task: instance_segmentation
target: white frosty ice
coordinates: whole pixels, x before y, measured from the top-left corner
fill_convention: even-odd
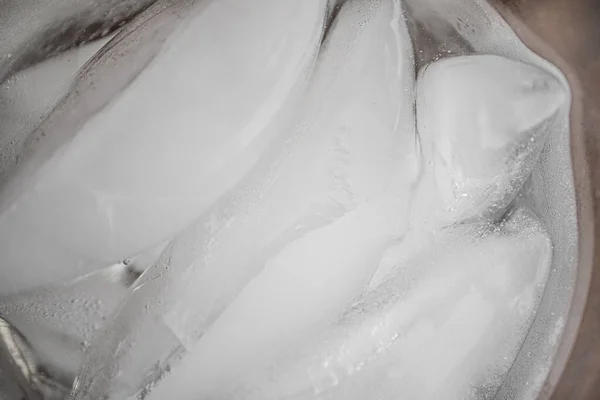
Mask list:
[[[426,169],[420,188],[421,196],[415,203],[421,211],[414,212],[417,219],[426,214],[442,223],[502,213],[530,174],[547,139],[550,128],[568,99],[562,84],[551,74],[535,66],[494,55],[476,55],[444,59],[430,64],[420,72],[417,87],[417,112],[418,128]]]
[[[535,216],[525,209],[518,209],[507,221],[496,227],[485,224],[461,227],[444,233],[422,250],[409,252],[407,259],[399,260],[394,273],[376,287],[365,290],[336,318],[323,325],[319,333],[299,338],[300,346],[282,348],[277,363],[256,353],[252,366],[239,375],[222,374],[217,380],[223,386],[239,388],[231,399],[356,399],[391,400],[399,397],[421,399],[478,399],[478,391],[482,386],[488,390],[497,389],[521,344],[539,304],[551,262],[552,248],[548,235]],[[241,326],[236,326],[223,341],[214,340],[207,355],[215,355],[226,351],[230,343],[247,341]],[[206,396],[198,398],[226,398],[217,396]]]
[[[133,255],[170,238],[200,215],[210,205],[235,184],[260,157],[263,149],[277,133],[312,69],[326,12],[326,0],[291,2],[264,0],[250,4],[227,0],[218,2],[202,1],[159,2],[126,28],[84,68],[69,95],[31,136],[15,168],[7,170],[0,194],[0,243],[11,243],[0,251],[3,266],[11,279],[10,285],[0,281],[0,293],[62,281],[106,266]],[[45,245],[36,252],[31,251],[27,236],[37,236]],[[66,261],[63,253],[71,253]]]
[[[306,309],[289,322],[299,331],[309,330],[342,307],[360,287],[366,284],[377,266],[378,255],[388,241],[400,234],[405,225],[410,189],[419,175],[415,159],[413,88],[414,81],[412,49],[398,1],[384,0],[368,2],[354,1],[345,3],[329,32],[309,87],[299,111],[299,121],[283,142],[275,146],[232,195],[221,202],[194,226],[174,240],[162,255],[162,261],[145,273],[84,364],[76,389],[78,399],[93,398],[107,394],[115,398],[139,389],[142,382],[154,379],[159,383],[149,397],[163,398],[171,383],[177,385],[179,399],[197,397],[195,365],[203,369],[202,351],[197,351],[196,343],[238,293],[259,273],[266,271],[239,296],[250,298],[248,304],[243,301],[223,318],[236,320],[241,316],[255,316],[272,328],[279,327],[269,333],[253,320],[248,338],[256,339],[239,346],[220,366],[225,369],[240,359],[252,360],[251,354],[276,340],[287,340],[287,330],[269,320],[304,298]],[[177,351],[190,353],[176,373],[159,379]],[[256,293],[264,293],[273,307],[263,316]],[[178,380],[192,385],[185,390]]]

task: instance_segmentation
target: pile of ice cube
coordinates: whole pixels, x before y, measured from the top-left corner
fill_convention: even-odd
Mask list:
[[[34,337],[39,325],[83,344],[85,357],[59,365],[63,372],[79,369],[70,395],[74,399],[396,399],[475,399],[492,397],[509,369],[534,318],[551,264],[552,244],[536,214],[514,202],[569,98],[561,81],[543,68],[500,56],[477,54],[445,56],[421,66],[414,61],[417,48],[407,26],[405,5],[399,0],[207,1],[160,0],[119,31],[108,43],[94,43],[15,73],[2,83],[0,94],[0,316],[22,329],[37,350],[52,362],[51,333]],[[145,272],[128,288],[114,289],[108,267],[123,262]],[[90,316],[94,295],[103,300]],[[39,303],[55,303],[54,315]]]

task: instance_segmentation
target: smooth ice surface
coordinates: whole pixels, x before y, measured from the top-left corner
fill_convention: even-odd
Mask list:
[[[487,398],[497,390],[527,332],[539,304],[551,262],[552,248],[546,232],[537,218],[526,209],[518,209],[507,221],[496,227],[488,225],[463,226],[444,233],[420,250],[406,249],[407,258],[398,260],[394,273],[384,281],[363,291],[343,312],[323,326],[316,335],[308,335],[302,345],[280,349],[276,363],[256,353],[252,366],[242,375],[232,376],[223,371],[228,389],[239,389],[230,397],[208,396],[198,398],[261,399],[371,399],[378,400],[403,398],[428,399],[474,399]],[[218,359],[219,349],[225,350],[231,342],[244,341],[244,330],[232,325],[233,332],[221,342],[213,343],[212,356]]]
[[[12,283],[0,284],[0,292],[52,283],[86,273],[134,255],[171,237],[190,223],[245,175],[280,129],[312,69],[325,17],[326,0],[313,0],[296,3],[267,0],[245,4],[229,1],[159,2],[126,28],[82,70],[78,80],[66,99],[33,134],[15,169],[9,171],[0,198],[0,242],[11,244],[0,252]],[[30,236],[38,237],[45,247],[32,256],[26,239]],[[61,256],[70,252],[69,260]]]
[[[501,213],[512,200],[531,173],[546,142],[551,128],[567,101],[567,96],[561,82],[551,74],[536,66],[493,55],[475,55],[449,58],[431,63],[420,72],[417,87],[418,131],[427,171],[422,186],[435,186],[434,192],[427,196],[427,200],[417,202],[426,214],[435,209],[443,222],[459,219],[465,219]]]
[[[196,382],[191,368],[183,368],[172,375],[167,373],[177,356],[183,356],[183,363],[203,363],[195,349],[196,343],[238,293],[259,273],[266,271],[239,296],[250,298],[222,319],[235,319],[240,315],[254,315],[274,327],[268,316],[281,316],[286,304],[296,304],[304,295],[313,297],[292,325],[299,330],[309,330],[340,308],[376,269],[378,254],[386,243],[404,230],[410,189],[418,176],[412,104],[414,78],[411,46],[398,1],[385,0],[369,2],[353,1],[345,4],[330,29],[306,94],[299,109],[299,120],[232,194],[219,203],[194,226],[174,240],[164,252],[159,263],[144,274],[85,362],[75,387],[76,399],[93,398],[107,394],[116,398],[139,390],[141,382],[150,384],[142,393],[161,398],[161,387],[167,387],[170,379]],[[224,369],[238,361],[247,362],[253,353],[252,345],[265,350],[268,338],[287,341],[285,332],[274,330],[268,336],[257,324],[246,346],[239,345],[239,360],[234,352],[218,367]],[[285,299],[275,300],[282,292],[272,286],[285,271],[298,271],[296,286],[291,278],[280,290],[293,289]],[[271,313],[260,316],[260,301],[254,296],[264,288],[272,304]],[[314,311],[328,299],[332,302],[318,313]],[[179,394],[181,399],[195,396],[193,391]],[[334,299],[326,294],[335,288],[339,289]],[[316,284],[316,275],[321,278],[322,288]]]
[[[29,135],[41,122],[67,93],[80,67],[92,57],[110,39],[104,38],[61,54],[17,73],[0,85],[0,177],[18,158],[22,147]],[[68,266],[74,255],[58,247],[29,227],[18,225],[24,221],[9,217],[0,217],[0,268],[2,279],[0,279],[0,295],[17,292],[37,284],[37,277],[43,274],[51,259],[55,267]],[[15,272],[14,267],[22,267]]]
[[[79,44],[104,36],[112,29],[151,4],[153,0],[4,0],[0,4],[0,83],[14,73],[57,53]]]

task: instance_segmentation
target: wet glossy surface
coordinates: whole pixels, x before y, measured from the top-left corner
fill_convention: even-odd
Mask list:
[[[572,333],[576,341],[572,352],[564,356],[560,362],[566,362],[566,367],[561,377],[556,376],[552,379],[558,382],[552,400],[597,400],[600,392],[600,238],[597,233],[600,228],[600,2],[593,0],[503,0],[519,17],[527,26],[547,42],[573,71],[580,83],[576,89],[575,96],[584,104],[580,110],[576,110],[579,118],[578,122],[585,150],[574,147],[573,154],[575,165],[581,165],[580,161],[584,160],[588,162],[591,181],[589,192],[592,202],[591,207],[594,217],[593,225],[585,229],[588,241],[593,241],[594,250],[589,293],[586,287],[580,287],[580,296],[577,300],[582,306],[582,319],[578,332]],[[580,212],[584,212],[585,204],[583,198],[580,203]],[[547,387],[546,398],[552,393],[552,387]]]
[[[560,399],[564,398],[585,399],[594,397],[580,397],[585,395],[592,396],[597,388],[597,378],[593,374],[594,366],[598,365],[593,353],[589,349],[594,348],[595,340],[593,333],[586,334],[586,329],[590,329],[589,332],[594,332],[598,322],[594,320],[595,310],[592,300],[587,309],[582,325],[583,329],[579,334],[580,342],[576,347],[566,373],[566,378],[573,377],[578,378],[570,381],[565,381],[560,385],[555,398]],[[536,12],[532,1],[527,7],[522,7],[522,15],[534,23],[534,29],[537,29],[550,40],[559,40],[552,37],[552,33],[545,32],[546,26],[543,22],[536,28],[535,24]],[[558,45],[557,50],[562,51],[562,55],[572,62],[579,56],[581,60],[585,58],[582,54],[589,56],[589,52],[578,53],[574,48],[578,46],[573,45],[567,48],[560,49]],[[591,93],[577,93],[589,100],[598,96],[591,85],[587,85],[585,90]],[[589,68],[578,65],[574,68],[578,70],[582,79],[591,75],[587,72]],[[588,102],[586,118],[587,123],[597,117]],[[588,147],[593,167],[595,158],[594,147]],[[593,143],[594,136],[588,132],[588,144]],[[592,299],[596,292],[592,289],[590,295]],[[549,21],[548,17],[543,17],[542,21]],[[568,371],[579,371],[577,373]],[[581,14],[579,18],[584,18]],[[556,6],[559,11],[561,8]],[[571,36],[567,33],[566,37]]]

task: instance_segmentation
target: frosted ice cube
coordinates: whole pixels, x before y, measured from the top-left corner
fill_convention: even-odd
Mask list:
[[[156,0],[55,0],[51,1],[39,0],[3,0],[1,5],[0,24],[0,84],[14,73],[57,53],[105,35],[132,16],[150,5]]]
[[[277,133],[309,76],[321,37],[326,0],[294,3],[266,0],[250,4],[227,0],[216,2],[159,2],[126,28],[81,71],[79,79],[67,97],[32,135],[15,170],[9,170],[0,192],[0,239],[12,235],[10,253],[1,252],[7,273],[17,287],[33,287],[72,278],[131,256],[168,239],[181,230],[238,181],[256,161]],[[36,257],[29,256],[28,236],[38,236],[45,246]],[[61,253],[70,253],[70,259],[58,258],[49,247]],[[10,291],[12,287],[0,284],[0,292]]]
[[[403,230],[411,187],[419,172],[415,165],[414,118],[412,110],[414,77],[411,45],[398,1],[384,0],[365,4],[359,1],[346,2],[330,29],[301,109],[300,121],[288,137],[272,149],[241,185],[196,224],[173,241],[162,255],[162,261],[145,273],[84,364],[75,391],[79,400],[106,394],[116,396],[140,390],[140,383],[150,382],[145,394],[158,382],[159,398],[163,372],[168,371],[174,359],[190,350],[232,300],[269,262],[285,260],[287,269],[300,268],[291,255],[344,227],[353,233],[338,239],[337,247],[356,245],[357,260],[353,272],[354,282],[362,282],[377,265],[368,261],[377,248]],[[333,284],[343,271],[344,252],[327,252],[333,264],[328,284]],[[327,255],[316,252],[310,258],[312,265],[302,292],[310,290],[310,273],[325,263]],[[358,245],[361,227],[365,227],[373,238],[366,243]],[[314,323],[309,313],[296,323],[306,326]],[[190,377],[185,367],[172,377]],[[267,274],[263,280],[270,282],[273,277]],[[339,302],[348,296],[342,293]]]
[[[388,399],[407,398],[430,399],[477,399],[477,387],[497,388],[510,367],[530,326],[540,301],[552,258],[552,248],[548,235],[535,216],[525,209],[519,209],[502,225],[490,230],[488,226],[462,227],[452,233],[446,232],[431,245],[398,266],[397,273],[373,290],[367,290],[336,320],[304,344],[281,352],[279,362],[268,364],[258,358],[254,367],[246,376],[237,377],[239,389],[236,395],[227,398],[262,399]],[[226,385],[236,386],[231,379]]]
[[[560,82],[551,74],[535,66],[494,55],[475,55],[444,59],[427,65],[419,74],[417,94],[418,131],[427,170],[422,185],[422,200],[416,202],[425,214],[430,214],[430,208],[438,210],[438,217],[445,221],[470,218],[501,213],[512,200],[532,170],[545,143],[552,123],[559,115],[558,111],[567,104],[567,92]]]

